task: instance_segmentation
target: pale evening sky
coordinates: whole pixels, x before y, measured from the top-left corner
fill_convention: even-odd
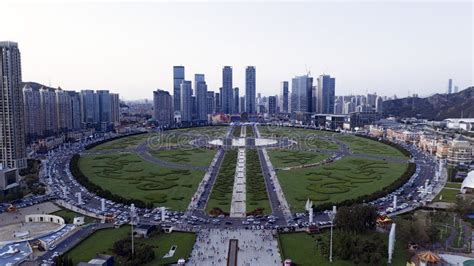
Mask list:
[[[437,92],[446,93],[449,77],[461,90],[473,84],[473,2],[384,2],[380,3],[370,2],[303,2],[299,3],[271,2],[220,3],[214,2],[175,3],[165,2],[123,3],[118,2],[54,3],[24,3],[0,2],[0,40],[18,41],[22,54],[23,81],[34,81],[66,89],[106,89],[120,93],[123,99],[152,99],[152,91],[158,88],[172,91],[172,65],[186,66],[186,79],[194,80],[194,73],[205,73],[209,90],[217,91],[222,82],[221,72],[224,65],[232,65],[234,72],[234,86],[239,87],[243,95],[245,80],[245,65],[255,65],[257,70],[257,91],[265,95],[278,94],[280,82],[305,73],[308,67],[313,77],[325,73],[336,77],[336,95],[375,92],[384,95],[404,97],[410,92],[426,96]]]

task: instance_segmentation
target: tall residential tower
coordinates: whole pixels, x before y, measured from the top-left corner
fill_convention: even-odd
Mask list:
[[[25,142],[25,132],[23,98],[22,87],[21,58],[17,43],[7,41],[5,42],[0,42],[0,128],[0,165],[0,189],[6,189],[13,186],[19,182],[17,170],[27,167],[27,160]]]

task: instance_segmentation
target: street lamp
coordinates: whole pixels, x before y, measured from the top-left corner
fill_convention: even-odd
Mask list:
[[[330,251],[329,260],[332,264],[333,248],[333,225],[334,219],[336,215],[336,206],[333,206],[333,210],[328,212],[328,216],[331,222],[330,240]]]

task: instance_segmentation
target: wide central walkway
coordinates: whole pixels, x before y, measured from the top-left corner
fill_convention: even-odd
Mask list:
[[[237,163],[234,181],[232,198],[230,210],[230,217],[246,217],[246,153],[245,148],[239,148],[237,159]]]
[[[237,217],[241,218],[246,216],[246,152],[245,148],[239,148],[237,158],[237,162],[234,180],[232,199],[231,204],[229,217]],[[245,139],[246,133],[246,128],[244,125],[241,129],[241,137]]]
[[[185,265],[227,265],[227,257],[229,253],[229,243],[231,239],[238,239],[237,265],[241,266],[268,265],[281,265],[282,262],[278,247],[278,244],[276,239],[269,230],[262,231],[246,230],[242,229],[236,230],[229,230],[211,229],[209,230],[203,230],[199,232],[189,261]]]

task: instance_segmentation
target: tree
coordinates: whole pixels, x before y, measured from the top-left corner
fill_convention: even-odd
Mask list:
[[[343,207],[339,208],[335,218],[335,225],[342,230],[348,232],[362,232],[374,229],[376,224],[376,220],[378,216],[376,208],[374,206],[363,204],[357,204],[349,207]]]

